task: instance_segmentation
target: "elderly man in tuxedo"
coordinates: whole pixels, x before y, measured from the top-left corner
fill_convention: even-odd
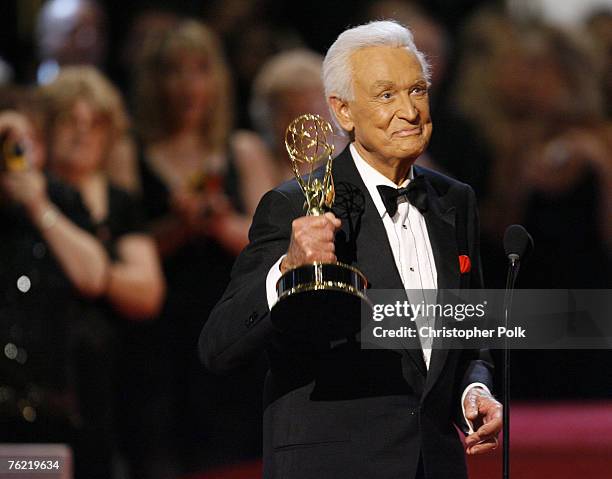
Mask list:
[[[265,349],[270,365],[264,392],[264,477],[298,479],[466,478],[465,454],[455,425],[467,435],[465,445],[467,454],[479,454],[495,448],[502,424],[501,405],[490,393],[492,366],[483,351],[421,348],[418,343],[404,350],[363,348],[356,340],[325,349],[309,348],[274,325],[269,312],[277,300],[275,283],[288,270],[308,263],[341,261],[361,269],[373,288],[402,290],[482,287],[479,253],[479,229],[474,191],[467,185],[413,164],[426,148],[432,131],[428,100],[429,68],[424,56],[416,48],[409,30],[390,20],[358,26],[342,33],[326,54],[323,74],[327,100],[339,126],[349,135],[350,145],[334,160],[333,175],[339,200],[331,211],[321,216],[304,216],[304,198],[296,181],[287,182],[266,194],[258,206],[250,232],[250,244],[237,259],[228,288],[203,328],[199,343],[202,360],[213,371],[224,372],[242,366]],[[312,322],[322,312],[313,311]]]

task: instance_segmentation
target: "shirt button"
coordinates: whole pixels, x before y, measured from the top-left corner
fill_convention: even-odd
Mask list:
[[[245,323],[247,327],[251,327],[256,321],[258,317],[258,313],[257,312],[253,312],[246,321]]]

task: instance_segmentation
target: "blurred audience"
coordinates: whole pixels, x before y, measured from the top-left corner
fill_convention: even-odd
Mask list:
[[[155,317],[161,309],[165,291],[165,283],[154,239],[145,232],[140,205],[132,195],[114,185],[107,174],[108,162],[114,143],[124,138],[129,123],[119,92],[105,77],[92,66],[64,67],[55,80],[43,88],[43,95],[46,100],[48,113],[47,138],[49,170],[79,192],[92,222],[94,234],[104,246],[110,262],[105,275],[105,304],[98,305],[108,318],[141,319]],[[113,322],[118,348],[107,351],[116,362],[111,390],[114,396],[117,437],[130,466],[135,470],[135,463],[130,425],[139,424],[134,418],[140,418],[142,392],[152,391],[152,386],[140,384],[138,371],[133,362],[134,349],[139,345],[139,334],[147,329],[129,323]],[[113,307],[113,311],[108,310],[107,304]]]
[[[596,12],[588,20],[587,25],[588,31],[597,47],[601,56],[602,63],[601,67],[602,73],[602,83],[605,102],[605,109],[608,119],[612,119],[612,9]]]
[[[12,66],[8,63],[0,56],[0,86],[9,85],[13,79],[14,73]]]
[[[163,334],[157,339],[150,339],[153,352],[162,347],[164,364],[168,377],[160,378],[171,407],[166,417],[173,428],[167,433],[171,436],[180,469],[190,471],[229,460],[255,456],[260,452],[260,373],[256,365],[236,377],[219,378],[205,372],[199,364],[196,353],[198,332],[227,283],[234,256],[246,243],[250,217],[241,212],[253,210],[247,192],[257,177],[256,169],[244,169],[238,174],[235,167],[231,145],[232,107],[231,81],[218,40],[207,26],[187,19],[161,37],[143,57],[135,85],[137,126],[141,141],[140,160],[140,185],[148,223],[164,259],[164,269],[168,283],[168,299],[162,318]]]
[[[169,254],[193,238],[201,236],[212,236],[230,252],[237,253],[247,244],[248,219],[234,213],[241,208],[240,183],[231,160],[229,147],[232,110],[229,73],[216,38],[208,28],[194,21],[185,21],[161,37],[145,56],[137,75],[135,108],[142,145],[140,163],[140,185],[148,212],[157,219],[161,210],[171,206],[173,213],[165,217],[166,221],[157,223],[155,231],[160,249],[164,255]],[[152,195],[151,188],[161,187],[168,193],[164,196]]]
[[[107,51],[107,17],[102,5],[94,0],[47,0],[41,8],[37,19],[36,42],[41,62],[37,72],[37,80],[39,84],[45,84],[54,80],[63,65],[90,65],[100,68],[104,67]],[[120,138],[114,139],[113,146],[108,158],[109,166],[108,170],[114,183],[131,192],[135,192],[135,148],[128,135],[124,135]]]
[[[535,238],[536,250],[521,274],[519,288],[607,288],[612,284],[612,251],[610,247],[610,233],[612,225],[612,133],[610,122],[603,114],[598,59],[589,44],[560,29],[535,23],[517,24],[504,15],[489,10],[479,13],[466,27],[463,38],[463,61],[458,80],[456,98],[459,108],[484,132],[492,151],[493,159],[485,196],[481,197],[482,251],[488,287],[503,287],[505,259],[501,246],[504,229],[511,223],[523,223]],[[515,354],[513,381],[518,398],[583,397],[599,397],[610,394],[610,382],[600,378],[592,363],[610,364],[609,354],[591,351],[522,351]],[[563,370],[563,378],[543,374],[550,369]],[[536,374],[542,374],[542,378],[534,380]]]
[[[47,103],[48,113],[47,137],[48,169],[59,178],[78,190],[94,224],[95,234],[105,247],[112,262],[106,274],[105,296],[118,313],[124,317],[138,319],[155,316],[160,310],[164,295],[164,282],[153,238],[143,232],[138,203],[127,193],[111,183],[106,172],[106,163],[115,143],[125,135],[128,124],[127,116],[119,93],[106,78],[93,67],[76,66],[63,68],[55,80],[43,88],[42,92]]]
[[[237,127],[244,128],[251,126],[248,108],[253,80],[264,64],[274,55],[282,51],[305,46],[304,42],[294,26],[288,24],[285,18],[278,18],[283,7],[272,0],[215,0],[208,3],[205,13],[205,17],[221,39],[227,52],[228,62],[232,72],[232,79],[237,101],[234,106]]]
[[[264,193],[281,183],[294,177],[285,145],[285,132],[290,123],[297,117],[306,113],[318,114],[328,121],[332,121],[325,99],[322,78],[322,66],[323,56],[308,49],[294,49],[277,54],[265,63],[254,80],[250,106],[251,121],[257,133],[244,131],[235,135],[234,143],[236,147],[236,163],[240,171],[250,169],[257,171],[258,180],[252,184],[249,192],[253,211],[259,200]],[[339,154],[347,143],[347,138],[336,131],[335,140],[335,155]]]
[[[120,68],[123,77],[127,78],[127,84],[126,89],[129,101],[135,98],[134,89],[135,78],[138,68],[145,60],[144,56],[160,41],[160,38],[177,25],[179,18],[175,12],[158,7],[149,7],[137,13],[131,21],[120,50]],[[130,111],[135,105],[129,105]]]
[[[482,221],[485,235],[498,242],[506,225],[517,221],[532,225],[544,249],[539,260],[546,261],[530,268],[546,276],[533,280],[531,287],[583,287],[608,284],[609,235],[611,218],[610,211],[610,125],[603,113],[598,64],[594,52],[567,32],[537,24],[521,26],[498,14],[487,12],[475,18],[466,28],[464,64],[458,80],[457,102],[462,111],[485,133],[495,157],[485,198],[482,202]],[[555,264],[558,257],[568,258],[571,264]]]
[[[37,19],[36,42],[41,63],[37,71],[37,81],[42,84],[52,81],[59,72],[60,67],[66,65],[89,64],[99,67],[103,67],[106,58],[107,40],[106,15],[101,5],[94,0],[47,0],[41,8]]]
[[[38,169],[43,169],[46,162],[46,137],[45,133],[46,125],[46,112],[45,103],[39,88],[17,85],[9,85],[4,87],[0,87],[0,111],[5,110],[19,113],[19,117],[23,119],[27,126],[27,135],[25,135],[27,142],[27,151],[28,165],[33,165]]]
[[[5,347],[0,363],[0,442],[67,442],[74,450],[76,478],[111,478],[112,463],[116,455],[112,417],[112,362],[109,357],[114,341],[112,326],[92,301],[105,296],[110,262],[102,243],[95,237],[89,215],[77,191],[40,171],[45,156],[39,137],[26,115],[5,110],[0,115],[3,161],[0,182],[1,263],[0,282],[3,293],[0,305],[0,340]]]

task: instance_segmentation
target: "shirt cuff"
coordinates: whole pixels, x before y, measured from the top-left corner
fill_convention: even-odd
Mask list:
[[[271,268],[268,273],[266,279],[266,288],[267,300],[270,311],[278,300],[278,295],[276,286],[278,281],[282,275],[280,268],[280,264],[286,255],[283,255]]]
[[[461,400],[461,404],[463,416],[468,427],[468,434],[472,434],[474,432],[473,425],[471,421],[467,419],[466,414],[464,402],[468,392],[474,387],[479,387],[483,389],[488,393],[491,394],[490,389],[484,384],[479,382],[475,382],[468,385],[465,389],[462,395]]]

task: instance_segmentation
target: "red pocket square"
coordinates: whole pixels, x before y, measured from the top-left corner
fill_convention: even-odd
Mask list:
[[[459,262],[460,272],[461,274],[470,272],[471,270],[471,261],[468,255],[459,255]]]

